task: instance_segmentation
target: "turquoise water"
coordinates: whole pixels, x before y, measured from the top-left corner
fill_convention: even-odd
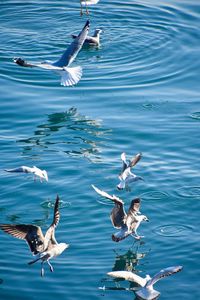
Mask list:
[[[83,77],[77,86],[70,88],[60,86],[59,77],[53,73],[41,70],[21,68],[12,62],[12,58],[19,56],[31,61],[56,60],[71,41],[70,34],[79,32],[88,17],[80,15],[79,1],[38,1],[1,0],[0,37],[0,90],[1,94],[0,111],[0,160],[1,164],[0,179],[0,201],[1,223],[28,223],[40,225],[44,231],[52,221],[53,205],[57,193],[61,198],[61,219],[56,234],[58,241],[70,243],[70,248],[52,262],[55,272],[51,274],[46,267],[45,278],[40,278],[40,264],[26,265],[32,258],[25,242],[13,238],[1,232],[0,265],[0,299],[5,300],[52,300],[59,297],[64,300],[95,299],[134,299],[134,293],[123,288],[129,288],[129,282],[116,282],[106,276],[109,271],[123,269],[135,270],[142,276],[148,273],[152,275],[161,269],[173,265],[183,265],[183,271],[156,284],[156,288],[161,292],[160,300],[174,299],[195,300],[200,299],[199,284],[200,269],[199,256],[199,236],[200,186],[199,178],[200,112],[199,97],[200,5],[197,1],[183,0],[159,1],[154,0],[130,1],[101,1],[90,9],[91,32],[98,27],[103,29],[100,48],[83,48],[73,65],[82,65]],[[130,237],[119,243],[115,243],[110,239],[114,230],[108,217],[112,206],[96,194],[91,188],[92,184],[125,200],[126,209],[133,197],[140,196],[142,201],[141,211],[149,217],[150,222],[140,225],[139,233],[145,236],[140,244]],[[143,157],[135,169],[135,173],[143,177],[145,181],[133,183],[131,192],[115,190],[121,165],[120,154],[124,151],[130,156],[142,151]],[[37,166],[48,171],[49,183],[34,182],[31,176],[5,173],[3,169],[17,167],[22,165]]]

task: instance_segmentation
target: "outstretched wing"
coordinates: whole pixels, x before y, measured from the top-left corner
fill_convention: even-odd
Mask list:
[[[128,215],[134,213],[139,213],[141,202],[140,198],[136,198],[132,200],[129,208],[127,216]]]
[[[131,167],[135,166],[142,157],[142,153],[138,153],[137,155],[136,153],[136,156],[132,158],[129,164],[129,167]]]
[[[52,223],[49,227],[45,235],[45,240],[44,242],[45,246],[45,250],[48,246],[49,242],[51,242],[53,244],[57,244],[57,242],[55,238],[55,229],[58,224],[60,219],[59,204],[60,199],[58,195],[57,196],[54,207],[54,214]]]
[[[110,218],[112,223],[115,228],[121,228],[124,224],[124,219],[126,216],[126,214],[124,210],[124,203],[121,199],[114,195],[112,195],[112,196],[105,192],[99,189],[93,185],[92,186],[97,193],[106,198],[114,202],[115,206],[113,208],[111,212]]]
[[[31,251],[34,255],[43,251],[43,247],[44,237],[41,230],[40,226],[21,224],[12,225],[8,224],[0,224],[0,229],[16,238],[26,240],[29,246]]]
[[[76,57],[78,53],[81,49],[86,38],[88,33],[90,24],[89,20],[88,20],[80,33],[73,41],[69,46],[67,49],[60,58],[60,59],[51,65],[55,66],[60,67],[68,66],[73,62]]]
[[[123,205],[124,203],[120,198],[114,195],[112,195],[112,196],[102,190],[99,189],[93,185],[92,184],[93,189],[100,195],[116,203]]]
[[[128,166],[128,164],[126,160],[126,155],[124,151],[121,155],[122,164],[122,168],[120,174],[119,173],[119,177],[120,179],[123,173],[126,169]]]
[[[174,274],[181,271],[183,267],[181,266],[174,266],[170,267],[163,269],[155,275],[152,278],[147,284],[146,287],[152,286],[158,281],[163,278]]]
[[[132,272],[128,271],[115,271],[111,272],[108,272],[107,275],[108,275],[115,278],[121,278],[129,281],[134,282],[143,287],[144,287],[146,283],[146,279],[143,278],[139,276]]]

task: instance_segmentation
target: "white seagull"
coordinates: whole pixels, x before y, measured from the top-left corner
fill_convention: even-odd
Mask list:
[[[140,159],[141,159],[142,155],[143,154],[139,153],[129,161],[127,162],[126,158],[126,154],[123,152],[121,155],[121,159],[123,164],[122,167],[121,173],[119,175],[120,182],[117,186],[118,189],[121,190],[125,188],[127,188],[128,190],[129,186],[127,186],[131,183],[139,180],[143,180],[143,178],[139,176],[138,176],[131,172],[131,168],[135,166]]]
[[[81,7],[85,6],[86,8],[86,14],[89,14],[89,11],[87,7],[88,6],[97,4],[99,1],[100,0],[80,0],[81,10],[81,15],[83,15],[83,8]]]
[[[95,29],[93,36],[87,36],[84,42],[84,45],[99,46],[100,44],[100,35],[102,31],[101,29]],[[72,38],[74,39],[77,38],[77,35],[72,34]]]
[[[119,231],[114,234],[112,234],[112,240],[116,242],[118,242],[124,239],[130,235],[134,235],[135,239],[139,239],[142,237],[137,234],[137,229],[142,221],[149,221],[147,217],[144,215],[140,214],[140,199],[138,198],[132,200],[127,215],[124,209],[124,203],[121,199],[114,195],[112,195],[112,196],[105,192],[92,185],[92,186],[97,193],[106,198],[114,202],[114,206],[111,212],[110,217],[114,228],[120,229]]]
[[[21,167],[13,169],[5,169],[6,172],[17,173],[19,172],[24,173],[30,173],[34,174],[34,180],[36,180],[37,176],[38,178],[39,176],[41,183],[43,179],[47,181],[48,181],[48,176],[46,170],[42,170],[36,167],[37,166],[29,167],[25,166],[21,166]]]
[[[91,22],[87,21],[81,32],[79,34],[69,46],[60,58],[55,62],[50,62],[48,61],[40,63],[30,63],[25,61],[21,58],[14,58],[14,62],[21,66],[26,67],[38,67],[43,69],[55,71],[57,73],[61,75],[61,85],[66,86],[72,86],[78,83],[81,78],[82,74],[82,68],[79,66],[73,67],[69,67],[70,65],[74,60],[81,49],[86,38],[89,30],[90,23]]]
[[[118,271],[108,272],[107,275],[108,275],[115,278],[120,278],[133,282],[137,283],[141,288],[140,288],[135,292],[137,296],[141,299],[148,300],[152,300],[156,298],[160,295],[160,292],[159,292],[153,288],[154,284],[161,279],[176,273],[182,270],[183,266],[174,266],[163,269],[151,278],[148,274],[145,278],[143,278],[130,271]]]
[[[69,247],[69,245],[65,243],[57,243],[55,236],[55,229],[59,222],[60,217],[59,208],[59,197],[57,196],[55,203],[54,210],[54,214],[53,221],[44,236],[41,229],[39,226],[22,224],[11,225],[9,224],[0,224],[0,229],[9,234],[17,238],[25,240],[28,244],[33,255],[37,255],[36,259],[27,264],[32,264],[40,260],[41,262],[41,276],[44,276],[44,269],[43,265],[46,261],[49,266],[52,273],[53,271],[53,267],[50,263],[49,260],[61,254],[65,249]]]

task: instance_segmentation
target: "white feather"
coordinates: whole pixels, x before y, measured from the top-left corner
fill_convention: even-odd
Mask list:
[[[75,67],[65,67],[64,70],[63,70],[59,72],[61,76],[61,85],[66,86],[72,86],[78,83],[82,76],[82,68],[79,66]]]

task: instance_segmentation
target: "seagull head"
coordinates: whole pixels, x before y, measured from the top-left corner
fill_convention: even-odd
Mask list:
[[[95,28],[94,35],[94,36],[98,36],[104,31],[102,29],[98,28],[96,30]]]
[[[143,215],[137,215],[136,218],[139,223],[143,221],[149,222],[149,218],[148,220],[147,216]]]
[[[46,180],[47,182],[48,180],[48,176],[46,170],[42,170],[38,168],[35,166],[33,167],[34,171],[34,174],[39,177]]]

